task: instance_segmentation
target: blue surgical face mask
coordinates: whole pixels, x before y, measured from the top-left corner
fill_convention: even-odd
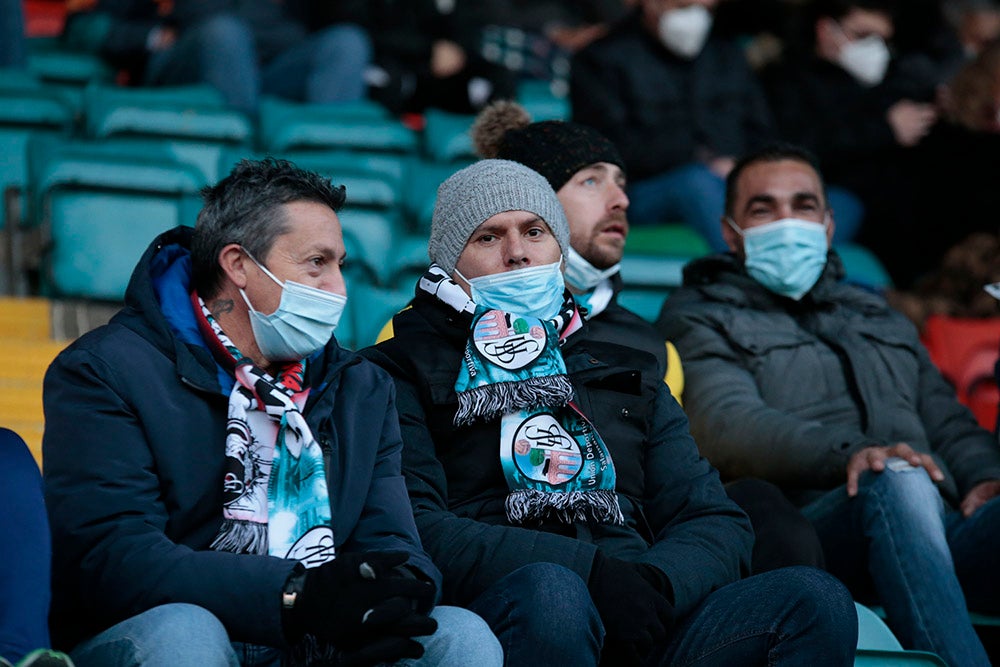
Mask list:
[[[475,304],[491,309],[495,309],[519,315],[526,315],[544,319],[555,317],[560,311],[564,300],[564,282],[560,260],[554,263],[514,270],[468,279],[455,268],[455,273],[470,285],[470,295]]]
[[[828,247],[827,235],[828,221],[820,223],[791,218],[783,219],[743,230],[739,228],[731,218],[725,218],[731,227],[743,237],[746,270],[751,277],[771,291],[795,300],[801,299],[817,282],[826,264]]]
[[[573,288],[582,292],[586,292],[591,290],[604,280],[617,273],[620,269],[620,262],[604,270],[597,269],[571,247],[566,254],[565,282]]]
[[[248,307],[250,321],[257,345],[262,355],[271,362],[305,359],[324,346],[331,338],[338,324],[347,301],[345,296],[291,281],[281,282],[267,269],[247,252],[248,257],[270,278],[283,289],[278,308],[272,314],[264,315],[254,309],[244,291],[240,288],[240,293]]]

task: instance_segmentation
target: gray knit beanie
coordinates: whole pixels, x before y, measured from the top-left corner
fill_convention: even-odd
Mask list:
[[[453,174],[438,189],[428,247],[429,258],[449,274],[453,273],[457,260],[475,229],[489,218],[499,213],[521,210],[536,214],[546,222],[565,256],[569,246],[569,227],[562,207],[552,187],[542,175],[519,163],[507,160],[489,159],[479,161]]]

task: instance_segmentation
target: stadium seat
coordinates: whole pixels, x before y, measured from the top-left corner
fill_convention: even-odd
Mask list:
[[[922,335],[922,339],[929,352],[930,357],[942,374],[955,388],[958,400],[971,409],[981,426],[992,431],[996,428],[1000,393],[996,385],[995,366],[1000,355],[1000,317],[988,318],[959,318],[942,315],[932,315],[927,320]]]
[[[702,236],[688,226],[681,224],[665,224],[632,227],[628,235],[626,254],[630,255],[635,254],[668,257],[679,257],[691,259],[705,255],[710,252],[710,248]]]
[[[882,290],[892,286],[892,280],[887,270],[878,258],[869,250],[863,246],[849,243],[835,245],[835,249],[843,263],[847,281],[853,283],[876,290]]]
[[[157,233],[178,225],[193,225],[201,205],[200,190],[207,183],[204,174],[191,165],[153,157],[95,152],[91,144],[34,142],[29,146],[29,161],[33,180],[31,199],[38,215],[40,244],[44,251],[39,261],[41,288],[46,296],[77,297],[102,300],[121,300],[135,262]]]
[[[392,290],[364,284],[357,284],[349,287],[348,313],[353,320],[355,349],[359,349],[375,343],[379,333],[388,320],[408,303],[413,295],[413,290]]]
[[[385,284],[387,288],[413,292],[417,281],[426,271],[430,262],[427,249],[428,241],[426,235],[407,235],[393,240],[393,251],[389,261]]]
[[[908,667],[935,666],[946,667],[946,663],[936,655],[929,652],[904,650],[898,640],[880,617],[872,610],[855,602],[859,624],[859,630],[855,661],[855,667],[873,667],[877,666],[892,667]]]
[[[366,266],[375,277],[375,284],[384,284],[391,269],[390,257],[393,253],[394,240],[403,235],[402,224],[397,213],[350,207],[346,207],[340,211],[339,216],[348,253],[348,264],[360,263]]]
[[[471,136],[469,131],[476,116],[451,113],[430,107],[424,114],[425,121],[424,134],[424,151],[427,157],[436,162],[443,163],[448,163],[460,160],[474,160],[476,156]]]
[[[559,96],[552,92],[552,84],[546,81],[536,80],[526,80],[518,83],[517,94],[517,100],[529,113],[533,121],[556,120],[569,120],[571,116],[571,108],[569,100],[566,96]]]
[[[472,162],[446,163],[437,163],[421,159],[413,159],[403,183],[402,192],[402,208],[410,230],[426,234],[430,230],[437,192],[439,185],[457,171]]]
[[[260,104],[259,147],[272,154],[298,150],[342,149],[364,152],[414,153],[418,145],[416,133],[388,114],[386,110],[377,104],[366,100],[348,103],[323,105],[294,103],[265,97]]]

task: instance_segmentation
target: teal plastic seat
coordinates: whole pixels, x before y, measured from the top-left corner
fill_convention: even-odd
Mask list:
[[[300,104],[266,98],[260,104],[259,145],[271,154],[297,150],[344,149],[349,150],[400,153],[414,153],[418,146],[417,135],[376,103],[365,100],[351,103],[323,105],[315,104]]]
[[[898,640],[881,618],[873,610],[855,602],[859,625],[859,633],[855,661],[855,667],[883,666],[888,667],[946,667],[946,663],[934,653],[904,650]]]
[[[49,83],[66,84],[78,87],[82,87],[92,82],[112,82],[116,73],[97,55],[64,49],[48,44],[42,45],[39,40],[29,40],[28,69],[42,80]]]
[[[385,285],[391,289],[413,292],[416,283],[426,271],[430,264],[427,248],[428,242],[426,235],[410,235],[394,239],[392,256],[390,256]]]
[[[474,115],[455,114],[433,108],[425,111],[424,146],[425,154],[433,161],[441,163],[448,163],[460,160],[473,160],[477,158],[469,130],[475,119]]]
[[[345,314],[353,319],[353,326],[355,334],[355,350],[375,344],[380,331],[391,318],[408,304],[413,295],[413,291],[394,290],[363,284],[349,286],[349,299]]]
[[[378,284],[384,283],[390,270],[390,256],[394,253],[393,244],[395,238],[402,236],[402,225],[396,213],[350,207],[345,207],[338,213],[348,253],[347,264],[359,262],[369,267]]]
[[[415,159],[411,163],[407,176],[402,185],[402,208],[410,229],[426,235],[430,230],[438,187],[450,176],[471,162],[439,163],[421,159]]]
[[[251,141],[254,128],[243,114],[224,107],[219,92],[207,86],[148,88],[126,88],[92,85],[86,89],[84,97],[84,112],[87,135],[94,138],[129,137],[151,137],[219,143],[245,144]]]
[[[877,290],[892,287],[892,280],[886,268],[874,253],[863,246],[851,243],[839,244],[834,247],[841,259],[845,268],[846,280],[864,286]]]
[[[87,144],[41,142],[31,144],[32,197],[38,212],[40,245],[46,251],[37,261],[40,269],[41,291],[48,296],[117,301],[121,299],[135,263],[153,238],[167,229],[180,225],[193,225],[201,205],[200,191],[207,183],[201,171],[191,165],[151,155],[141,156],[92,151]]]
[[[519,83],[517,90],[517,100],[529,113],[533,121],[556,120],[569,120],[571,116],[571,106],[567,96],[557,94],[553,91],[551,82],[536,80],[527,80]]]

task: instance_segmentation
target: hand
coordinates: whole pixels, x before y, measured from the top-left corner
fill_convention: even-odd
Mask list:
[[[945,477],[930,455],[917,453],[908,445],[904,443],[898,443],[892,446],[873,446],[864,448],[852,455],[847,464],[847,492],[850,497],[857,495],[859,478],[862,472],[869,470],[879,473],[885,470],[885,460],[894,457],[899,458],[916,467],[921,467],[925,469],[933,481],[938,482],[944,481]]]
[[[971,516],[984,504],[1000,494],[1000,480],[988,480],[980,483],[973,487],[961,502],[960,508],[964,517],[967,518]]]
[[[433,43],[431,59],[431,70],[434,77],[439,78],[447,78],[456,74],[464,68],[466,61],[465,51],[456,43],[449,40],[438,40]]]
[[[409,558],[405,552],[342,553],[334,560],[306,571],[303,586],[290,609],[286,609],[283,619],[285,633],[290,643],[297,642],[304,634],[310,634],[341,649],[350,649],[371,644],[374,639],[388,636],[405,638],[433,632],[436,626],[434,621],[416,609],[429,606],[428,602],[433,601],[435,589],[433,584],[408,577],[398,570]]]
[[[606,633],[603,655],[616,665],[639,665],[656,645],[665,641],[674,623],[673,607],[664,595],[657,591],[642,573],[642,569],[653,566],[637,564],[605,556],[599,551],[595,558],[588,584],[591,596],[604,624]]]
[[[933,105],[917,103],[909,100],[899,100],[888,109],[886,116],[887,121],[891,127],[897,143],[905,147],[911,147],[917,144],[928,132],[937,119],[937,113]]]

